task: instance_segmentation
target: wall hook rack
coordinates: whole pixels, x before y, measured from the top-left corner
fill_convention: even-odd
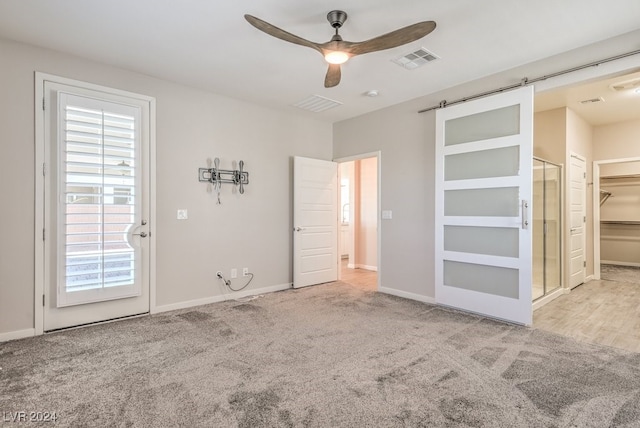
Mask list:
[[[249,184],[249,173],[244,170],[244,161],[240,160],[238,163],[239,168],[234,170],[219,169],[220,158],[215,158],[213,168],[199,168],[199,181],[211,183],[216,191],[218,199],[218,204],[220,204],[220,192],[222,183],[229,183],[234,185],[239,188],[240,195],[244,193],[244,186]]]

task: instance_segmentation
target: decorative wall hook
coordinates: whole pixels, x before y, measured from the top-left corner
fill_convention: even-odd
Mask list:
[[[220,161],[219,158],[215,158],[213,168],[199,168],[199,181],[211,183],[216,191],[217,192],[218,204],[220,204],[220,192],[222,183],[229,183],[235,185],[239,190],[240,194],[244,194],[244,185],[249,184],[249,173],[244,170],[244,161],[240,160],[238,164],[240,169],[232,170],[228,170],[220,169],[219,166]]]

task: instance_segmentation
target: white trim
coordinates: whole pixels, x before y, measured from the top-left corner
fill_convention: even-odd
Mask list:
[[[619,263],[605,261],[601,260],[601,247],[600,243],[601,239],[600,222],[600,165],[605,164],[632,162],[640,161],[640,157],[631,157],[629,158],[623,158],[593,161],[592,179],[593,185],[592,187],[593,191],[592,201],[593,207],[593,241],[594,279],[601,279],[601,271],[600,267],[601,263],[608,263],[617,264]]]
[[[546,295],[535,301],[533,303],[532,307],[534,311],[542,307],[552,301],[563,295],[570,293],[570,290],[562,287],[559,288]],[[535,323],[534,321],[533,327],[535,327]]]
[[[4,342],[12,340],[21,339],[35,336],[37,334],[34,328],[20,330],[0,333],[0,342]]]
[[[153,314],[199,306],[231,300],[244,297],[280,291],[287,290],[292,288],[292,283],[287,283],[265,287],[257,289],[244,290],[233,294],[225,294],[170,304],[166,305],[155,306],[151,312]]]
[[[361,269],[372,271],[376,271],[376,273],[378,269],[377,266],[371,266],[367,265],[357,264],[355,268],[360,269]]]
[[[382,277],[381,273],[382,261],[382,226],[383,228],[381,213],[382,191],[381,193],[382,181],[381,151],[376,151],[372,152],[333,159],[333,161],[338,163],[338,164],[346,162],[371,158],[377,158],[377,262],[378,266],[374,269],[378,272],[376,288],[380,293],[382,290]],[[347,264],[347,268],[356,268],[362,265]],[[338,267],[340,264],[340,258],[338,261]],[[336,219],[340,223],[341,219]],[[367,269],[374,270],[367,267],[364,268]],[[340,280],[340,270],[338,277]]]
[[[436,304],[435,298],[430,296],[421,295],[391,288],[384,287],[380,287],[378,290],[379,292],[399,297],[417,301],[429,304]]]
[[[35,111],[35,190],[35,222],[34,226],[35,236],[34,279],[34,335],[42,335],[44,331],[44,308],[42,302],[44,291],[45,274],[44,269],[45,264],[44,259],[45,248],[43,236],[44,224],[44,175],[42,172],[45,157],[44,152],[45,143],[44,140],[44,121],[45,111],[42,107],[44,96],[44,83],[45,75],[36,71],[34,75],[35,95],[34,101]]]

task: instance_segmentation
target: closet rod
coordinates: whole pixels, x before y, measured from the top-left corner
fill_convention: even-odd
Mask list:
[[[422,113],[446,107],[452,105],[461,103],[499,93],[535,83],[541,81],[589,68],[635,55],[640,54],[640,50],[636,50],[630,52],[603,59],[550,74],[531,79],[524,77],[519,83],[491,90],[459,99],[449,102],[445,100],[441,101],[439,104],[418,111],[418,113]]]
[[[629,174],[631,175],[627,175],[607,176],[602,176],[599,178],[604,179],[623,179],[636,178],[640,178],[640,174]]]

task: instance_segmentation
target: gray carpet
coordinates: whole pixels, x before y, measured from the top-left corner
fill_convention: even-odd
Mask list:
[[[619,282],[636,283],[640,284],[640,267],[628,266],[623,266],[607,264],[601,264],[601,279],[606,280]]]
[[[229,302],[73,330],[0,344],[0,411],[6,426],[21,426],[5,420],[18,411],[56,412],[57,422],[40,424],[44,426],[113,427],[229,427],[640,427],[640,355],[584,343],[538,330],[519,327],[403,299],[362,290],[346,284],[336,283],[266,295],[247,302]]]

